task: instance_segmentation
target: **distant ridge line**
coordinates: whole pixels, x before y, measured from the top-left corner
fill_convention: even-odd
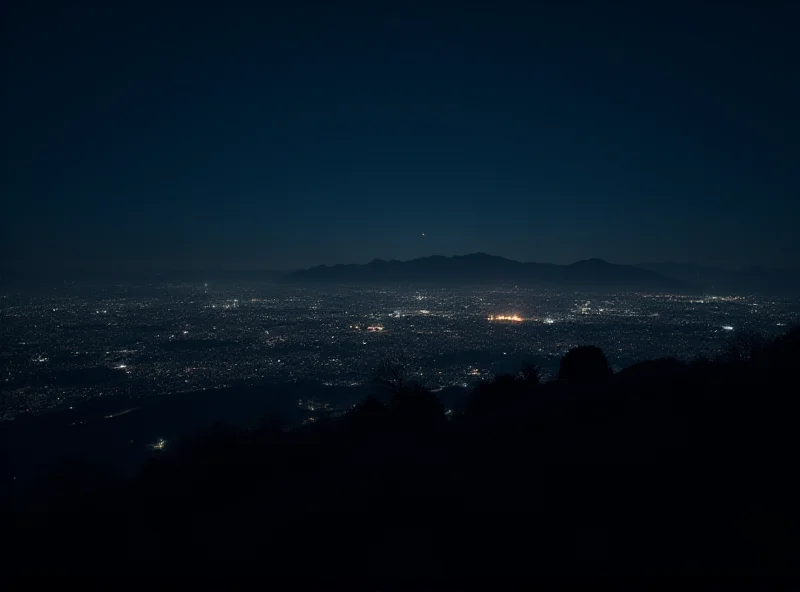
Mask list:
[[[518,261],[485,253],[475,253],[449,257],[437,255],[403,261],[375,259],[366,264],[351,264],[321,265],[292,272],[283,277],[284,282],[295,283],[385,284],[423,283],[427,284],[486,283],[551,284],[564,286],[637,290],[679,290],[684,287],[682,283],[666,277],[658,272],[629,265],[619,265],[595,258],[583,260],[567,265]]]

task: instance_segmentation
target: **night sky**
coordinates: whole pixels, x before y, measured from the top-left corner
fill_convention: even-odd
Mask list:
[[[291,2],[252,3],[20,3],[3,9],[2,184],[2,266],[19,270],[285,269],[318,264],[486,252],[522,260],[563,263],[594,256],[621,263],[667,260],[729,266],[765,265],[800,268],[800,115],[798,2],[521,2]]]

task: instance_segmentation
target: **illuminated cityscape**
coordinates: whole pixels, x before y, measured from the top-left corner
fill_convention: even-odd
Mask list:
[[[779,333],[800,320],[797,301],[736,296],[692,296],[641,293],[591,294],[548,291],[517,287],[408,289],[332,288],[323,290],[269,284],[221,285],[199,283],[91,288],[60,288],[38,296],[4,295],[1,301],[3,418],[69,405],[92,398],[131,394],[164,395],[231,386],[312,380],[326,385],[349,386],[368,383],[380,362],[396,352],[403,352],[417,377],[433,388],[465,386],[532,360],[552,375],[562,354],[578,344],[595,344],[602,348],[617,369],[643,359],[671,356],[684,359],[712,352],[738,329],[752,329],[768,334]]]
[[[489,321],[498,321],[517,322],[521,322],[526,320],[515,314],[510,316],[504,315],[490,315],[488,318]]]

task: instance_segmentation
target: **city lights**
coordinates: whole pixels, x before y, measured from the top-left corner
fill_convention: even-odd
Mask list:
[[[364,385],[384,360],[402,351],[436,389],[459,385],[492,375],[492,359],[532,359],[547,371],[556,373],[560,357],[573,346],[589,342],[603,349],[612,364],[622,368],[636,360],[663,357],[690,359],[699,351],[720,349],[734,331],[745,328],[774,336],[800,321],[794,300],[718,295],[715,299],[668,293],[615,293],[586,295],[521,287],[451,287],[427,290],[422,304],[419,289],[329,288],[291,288],[242,284],[217,285],[207,289],[200,284],[159,284],[135,293],[123,286],[77,295],[67,291],[38,296],[26,304],[6,309],[3,321],[5,334],[4,419],[84,402],[96,397],[121,397],[119,409],[127,408],[130,397],[171,395],[223,388],[232,384],[256,385],[302,381],[338,386]],[[95,314],[106,310],[114,315],[112,324]],[[60,375],[80,377],[81,381],[52,381]]]
[[[488,318],[489,321],[495,321],[516,322],[521,322],[525,320],[518,315],[514,314],[515,315],[490,315]]]

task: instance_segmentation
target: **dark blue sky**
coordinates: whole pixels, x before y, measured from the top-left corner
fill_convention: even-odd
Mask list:
[[[799,13],[795,2],[475,2],[295,2],[233,3],[18,3],[1,17],[4,39],[2,265],[22,269],[277,268],[482,251],[523,260],[563,263],[594,256],[621,263],[664,260],[725,265],[800,266],[800,240],[794,230],[800,217],[800,92],[797,30]]]

